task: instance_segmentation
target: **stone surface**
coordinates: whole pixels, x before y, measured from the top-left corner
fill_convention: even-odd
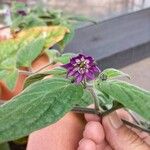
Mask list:
[[[150,90],[150,58],[146,58],[148,59],[144,59],[140,61],[125,67],[120,70],[125,71],[123,72],[127,73],[131,76],[131,80],[129,81],[130,80],[125,80],[128,81],[137,85],[145,89]]]

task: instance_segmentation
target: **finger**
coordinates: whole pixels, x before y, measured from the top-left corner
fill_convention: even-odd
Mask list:
[[[87,114],[87,113],[84,115],[86,120],[87,121],[89,122],[90,121],[101,121],[101,118],[99,116],[92,114]],[[89,108],[94,108],[94,105],[93,104],[88,107]]]
[[[83,138],[79,143],[79,146],[77,150],[96,150],[96,145],[92,140]]]
[[[149,145],[150,145],[150,135],[147,133],[137,129],[130,127],[129,128],[133,131],[145,142]],[[120,118],[122,118],[126,120],[134,123],[134,119],[132,117],[128,112],[123,109],[119,109],[117,112],[117,114],[118,114]]]
[[[104,142],[105,136],[104,131],[102,125],[98,122],[94,121],[90,121],[90,123],[89,121],[85,127],[85,129],[83,133],[83,137],[87,139],[89,139],[93,141],[97,144],[100,144]]]
[[[147,133],[137,129],[133,128],[131,128],[132,130],[133,131],[146,143],[150,146],[150,134]]]
[[[114,112],[109,115],[104,117],[102,121],[103,126],[105,131],[106,138],[108,142],[112,147],[113,149],[130,150],[148,150],[150,149],[150,147],[145,143],[143,141],[137,134],[125,126],[118,116],[116,112]]]
[[[130,122],[134,122],[134,120],[132,116],[124,109],[119,109],[116,111],[120,118],[121,118]]]

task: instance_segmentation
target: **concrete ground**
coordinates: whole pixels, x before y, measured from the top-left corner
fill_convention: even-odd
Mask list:
[[[121,69],[124,72],[130,75],[131,76],[131,80],[125,80],[128,81],[131,83],[133,83],[147,90],[150,90],[150,58],[146,58],[146,59],[140,61],[125,67]]]

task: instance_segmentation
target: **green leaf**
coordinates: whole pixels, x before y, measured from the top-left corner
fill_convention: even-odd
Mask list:
[[[71,20],[83,22],[87,21],[85,22],[91,22],[95,24],[97,23],[95,20],[85,16],[80,15],[74,16],[76,15],[72,16],[69,16],[68,19]]]
[[[52,61],[53,63],[60,54],[58,50],[52,49],[49,49],[45,50],[46,53],[50,59],[51,63]]]
[[[34,62],[32,61],[36,59],[34,58],[37,58],[42,51],[45,43],[45,38],[44,38],[40,36],[41,37],[39,37],[36,39],[25,45],[18,51],[17,56],[16,66],[19,68],[20,67],[30,67],[32,62]]]
[[[30,28],[38,26],[46,26],[46,24],[42,19],[38,18],[39,17],[34,14],[35,15],[31,14],[30,14],[26,16],[25,16],[24,20],[25,19],[23,23],[25,24],[24,28]],[[34,18],[34,19],[33,20],[33,18]]]
[[[69,44],[74,37],[75,35],[75,30],[72,26],[70,27],[69,25],[68,29],[71,31],[68,33],[66,33],[64,37],[58,44],[61,50],[63,50],[67,44]]]
[[[38,81],[41,80],[48,75],[52,75],[57,76],[65,75],[66,73],[66,69],[59,67],[53,69],[52,70],[41,73],[35,74],[32,75],[27,78],[24,85],[24,88],[28,87],[30,84],[34,84],[33,83]]]
[[[15,85],[17,76],[18,76],[18,72],[15,66],[15,56],[11,56],[10,58],[7,58],[1,62],[0,67],[0,79],[4,81],[5,81],[5,82],[7,85],[9,89],[13,89],[14,85]]]
[[[66,75],[67,72],[65,68],[59,67],[57,67],[53,69],[45,72],[46,73],[44,74],[57,76]]]
[[[120,103],[125,107],[130,109],[136,112],[143,117],[148,120],[150,120],[150,92],[142,89],[140,88],[125,82],[121,81],[111,80],[107,80],[109,81],[98,82],[96,86],[98,89],[99,90],[107,94],[108,95],[113,97],[114,99]]]
[[[41,53],[41,51],[48,47],[50,47],[62,40],[65,34],[66,33],[70,31],[65,27],[61,26],[52,26],[46,27],[48,26],[44,26],[40,27],[36,27],[24,30],[16,34],[15,33],[15,38],[10,39],[2,41],[0,41],[0,79],[4,80],[8,85],[11,90],[13,88],[15,83],[16,83],[16,79],[18,74],[16,66],[16,55],[20,58],[17,58],[17,67],[21,66],[25,64],[25,66],[30,66],[30,65],[35,58]],[[40,45],[42,48],[42,39],[40,40],[41,35],[42,37],[43,35],[45,39],[44,48],[42,49],[40,49]],[[31,46],[33,47],[28,47]],[[17,51],[20,50],[19,52]],[[16,53],[18,52],[19,54]],[[37,42],[37,46],[36,44]],[[34,48],[34,52],[33,50]]]
[[[0,73],[0,79],[4,81],[5,81],[5,82],[7,85],[9,89],[13,89],[14,85],[15,85],[18,73],[19,72],[15,69],[13,70],[8,71],[10,70],[1,70]]]
[[[14,57],[14,55],[16,52],[18,48],[18,42],[14,40],[6,40],[4,41],[0,41],[0,65],[1,67],[1,63],[10,57]]]
[[[65,64],[69,63],[70,59],[74,56],[76,55],[73,53],[66,53],[64,54],[63,54],[59,57],[56,58],[56,61],[60,62],[64,64]]]
[[[100,91],[96,89],[94,89],[97,96],[98,102],[99,100],[99,105],[105,110],[107,110],[112,107],[113,103],[113,101],[112,97],[109,96],[101,91]]]
[[[123,72],[119,70],[111,68],[107,68],[109,69],[105,69],[105,70],[101,72],[100,77],[104,77],[103,76],[107,78],[108,79],[116,78],[119,77],[128,77],[130,80],[130,76],[127,74],[126,74]]]
[[[83,95],[81,99],[81,103],[78,105],[81,106],[84,107],[82,106],[86,107],[94,102],[92,94],[87,90],[85,88],[84,91]]]
[[[42,80],[31,85],[27,88],[21,93],[10,101],[0,106],[0,143],[7,141],[14,140],[25,136],[29,134],[34,131],[38,130],[56,122],[57,121],[61,118],[68,112],[77,104],[80,103],[82,95],[83,95],[83,87],[80,85],[73,84],[70,80],[61,78],[52,78],[50,79]]]

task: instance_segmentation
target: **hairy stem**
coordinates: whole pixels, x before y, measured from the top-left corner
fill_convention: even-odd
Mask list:
[[[140,126],[136,124],[134,124],[126,120],[122,119],[121,119],[123,123],[133,128],[135,128],[148,133],[150,134],[150,130],[145,128],[143,128]]]
[[[51,62],[46,65],[37,70],[32,74],[34,74],[39,72],[51,65],[52,65],[52,62]]]
[[[87,87],[88,91],[89,90],[93,97],[94,102],[95,110],[99,112],[103,112],[103,109],[100,107],[99,102],[96,95],[95,90],[94,92],[93,88],[91,88]]]
[[[32,75],[37,73],[41,71],[51,65],[52,65],[52,62],[51,62],[46,65],[42,67],[34,72],[29,71],[19,70],[19,72],[27,75]]]
[[[118,107],[116,106],[112,108],[111,109],[106,111],[107,112],[101,113],[100,112],[95,110],[95,109],[90,108],[76,107],[73,108],[72,111],[78,113],[82,113],[95,114],[101,117],[103,117],[116,110],[121,107],[121,104],[119,108],[119,105]],[[131,127],[145,132],[150,133],[150,130],[145,128],[143,128],[140,126],[136,124],[134,124],[130,122],[126,121],[128,120],[120,119],[124,122],[123,123]]]
[[[117,102],[115,102],[114,101],[113,106],[111,109],[107,110],[101,114],[103,115],[101,116],[105,116],[118,109],[123,107],[123,105]]]
[[[75,107],[71,110],[74,112],[79,113],[83,113],[96,114],[98,115],[99,113],[98,114],[96,110],[92,108],[87,108],[79,107]]]
[[[24,74],[28,75],[32,75],[34,73],[30,71],[18,70],[18,72]]]

